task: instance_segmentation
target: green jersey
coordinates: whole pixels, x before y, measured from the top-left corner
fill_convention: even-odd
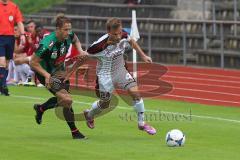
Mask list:
[[[72,31],[69,35],[68,38],[61,42],[59,41],[58,40],[56,36],[56,32],[52,32],[52,33],[44,38],[40,43],[39,47],[36,52],[35,55],[40,58],[42,59],[40,63],[40,64],[48,73],[52,74],[58,71],[65,71],[65,61],[66,55],[71,44],[72,44],[73,40],[75,34]]]

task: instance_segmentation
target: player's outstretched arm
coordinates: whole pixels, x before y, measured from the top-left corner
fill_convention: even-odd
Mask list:
[[[151,57],[147,56],[143,51],[141,48],[134,39],[131,38],[130,41],[130,45],[131,43],[132,48],[134,48],[144,62],[148,63],[152,63],[152,61]]]
[[[49,88],[49,84],[50,78],[51,75],[41,67],[40,63],[41,59],[34,54],[33,54],[30,61],[30,65],[32,69],[41,75],[45,77],[45,84],[47,88]]]
[[[87,55],[88,53],[82,49],[81,43],[80,42],[76,34],[74,34],[73,42],[72,43],[77,50],[78,51],[78,55]]]
[[[82,65],[86,62],[88,58],[88,54],[82,54],[78,56],[76,61],[72,67],[67,71],[64,81],[70,80],[69,79],[74,72]]]
[[[74,65],[68,70],[64,81],[68,80],[73,73],[83,64],[85,63],[88,58],[88,52],[84,51],[83,50],[81,46],[81,44],[77,36],[76,35],[75,33],[74,35],[73,41],[72,43],[74,46],[78,51],[78,56],[76,57],[76,61]]]
[[[25,32],[24,28],[24,24],[22,22],[18,22],[17,25],[19,29],[20,33],[20,42],[21,44],[25,44],[26,42],[26,38],[24,34]]]

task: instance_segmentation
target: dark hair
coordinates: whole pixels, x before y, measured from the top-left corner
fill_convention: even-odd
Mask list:
[[[41,23],[36,23],[36,25],[35,29],[42,29],[43,27]]]
[[[61,14],[57,16],[56,19],[56,28],[62,28],[65,23],[71,23],[70,19],[66,17],[62,14]]]
[[[27,25],[31,23],[34,23],[36,26],[36,22],[35,21],[31,19],[32,20],[27,21],[26,23]]]
[[[107,30],[108,31],[114,30],[120,27],[121,25],[122,27],[122,21],[120,19],[116,18],[112,18],[108,19],[106,24]]]

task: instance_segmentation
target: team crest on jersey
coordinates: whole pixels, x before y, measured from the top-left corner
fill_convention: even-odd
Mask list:
[[[9,21],[12,22],[14,18],[11,14],[9,17]]]
[[[57,57],[57,51],[54,51],[51,55],[52,60],[53,59],[56,59]]]

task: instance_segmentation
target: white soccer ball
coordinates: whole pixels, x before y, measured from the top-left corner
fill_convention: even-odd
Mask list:
[[[181,131],[177,129],[174,129],[170,131],[166,134],[166,144],[170,147],[176,147],[183,146],[185,142],[185,136],[182,131]]]

